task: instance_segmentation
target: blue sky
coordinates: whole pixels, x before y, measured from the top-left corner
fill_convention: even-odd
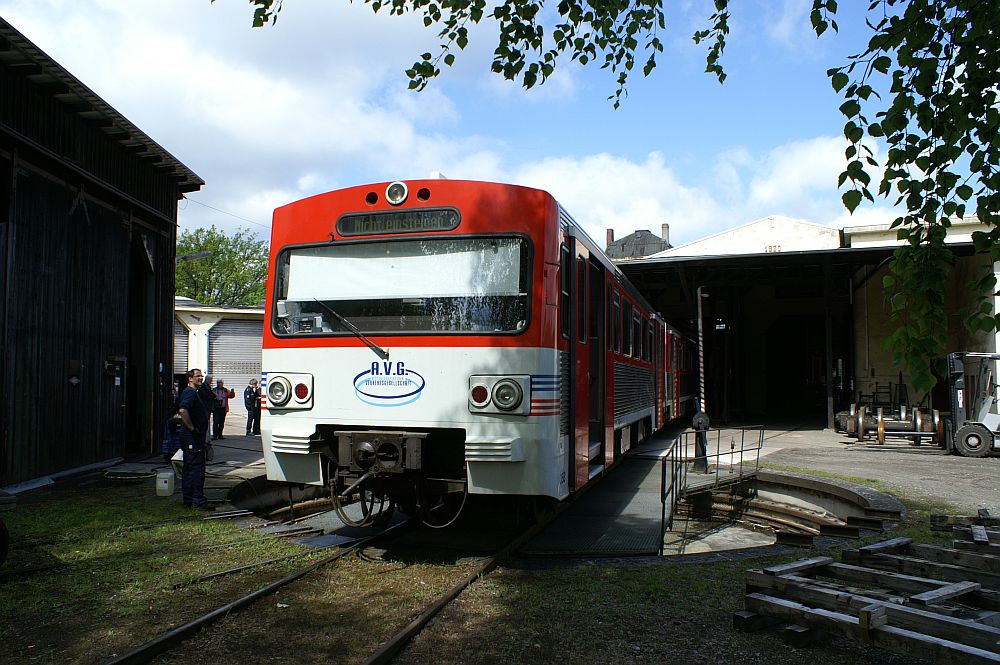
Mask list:
[[[808,24],[809,0],[733,0],[731,27],[724,63],[729,76],[723,86],[704,71],[705,46],[693,45],[690,34],[707,24],[713,3],[700,0],[667,2],[666,50],[650,78],[634,75],[622,107],[616,111],[607,99],[615,87],[609,72],[565,62],[544,86],[527,91],[489,72],[496,26],[485,20],[453,67],[421,93],[409,92],[404,71],[421,52],[435,49],[436,32],[423,28],[416,17],[375,16],[366,5],[339,0],[287,0],[277,26],[251,30],[251,9],[245,0],[0,0],[0,15],[208,182],[180,205],[180,227],[250,228],[266,239],[272,208],[304,196],[367,182],[426,177],[435,170],[448,177],[509,182],[550,190],[599,241],[608,227],[619,237],[640,228],[657,232],[667,222],[675,245],[774,214],[835,226],[887,222],[894,216],[884,201],[847,216],[835,182],[843,166],[842,116],[825,72],[863,49],[868,38],[860,3],[842,3],[839,33],[816,38]]]

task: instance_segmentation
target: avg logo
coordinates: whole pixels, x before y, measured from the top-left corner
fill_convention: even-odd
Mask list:
[[[425,386],[425,381],[422,375],[406,367],[403,362],[377,361],[371,363],[371,367],[356,375],[353,380],[355,395],[361,401],[370,405],[384,407],[396,407],[414,403],[420,396]]]

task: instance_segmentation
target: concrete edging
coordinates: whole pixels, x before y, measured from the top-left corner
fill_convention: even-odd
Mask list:
[[[894,497],[874,489],[839,479],[797,474],[779,471],[760,469],[757,473],[757,481],[761,483],[785,486],[834,497],[861,507],[867,515],[881,517],[886,519],[899,520],[905,512],[905,506]]]

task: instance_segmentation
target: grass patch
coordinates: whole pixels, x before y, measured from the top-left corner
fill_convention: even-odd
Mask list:
[[[771,565],[790,557],[769,557],[747,562],[719,562],[707,564],[668,562],[651,566],[615,566],[593,565],[542,571],[504,570],[469,588],[427,632],[421,634],[396,662],[402,664],[433,663],[448,664],[552,663],[561,662],[588,665],[612,663],[745,663],[841,665],[912,662],[841,640],[809,651],[786,647],[778,636],[768,633],[749,635],[731,630],[733,612],[742,609],[746,569]]]
[[[13,535],[26,534],[39,545],[14,549],[4,570],[55,563],[60,569],[0,581],[0,664],[30,662],[95,662],[142,642],[303,566],[309,556],[175,590],[172,584],[225,568],[302,551],[297,545],[274,539],[241,542],[257,535],[229,522],[204,521],[172,500],[155,498],[150,484],[55,491],[28,496],[8,518]],[[639,565],[600,562],[548,569],[508,566],[474,584],[438,617],[394,662],[412,664],[427,663],[484,665],[550,663],[719,663],[785,665],[896,665],[915,661],[843,639],[809,649],[790,648],[771,632],[749,635],[731,630],[733,612],[742,609],[746,570],[830,552],[797,550],[747,560],[719,562],[677,557]],[[472,569],[473,562],[347,558],[218,623],[164,658],[166,662],[360,662]],[[872,487],[898,497],[907,508],[906,520],[891,536],[907,535],[921,542],[940,542],[949,536],[928,530],[928,514],[955,511],[948,504],[915,496],[877,480],[771,465],[775,469],[840,479]]]
[[[260,536],[233,523],[203,520],[204,515],[181,507],[176,499],[156,498],[151,481],[136,485],[102,484],[82,489],[52,489],[23,496],[16,510],[5,515],[14,545],[0,579],[0,663],[43,662],[92,662],[102,660],[185,622],[228,599],[236,598],[305,564],[308,556],[176,590],[172,585],[218,570],[308,550],[280,539],[262,537],[251,542],[238,542]],[[53,565],[49,571],[16,573]]]
[[[402,664],[520,664],[562,662],[584,665],[601,665],[611,662],[650,663],[715,663],[787,665],[871,665],[921,662],[913,658],[867,647],[847,639],[833,638],[819,646],[803,649],[790,647],[775,633],[744,634],[731,629],[733,612],[743,609],[746,570],[824,554],[839,559],[836,550],[800,550],[741,561],[692,563],[692,559],[665,559],[653,565],[629,566],[598,563],[546,570],[504,569],[471,587],[394,662]],[[897,497],[908,509],[904,521],[891,533],[856,542],[852,547],[901,535],[931,544],[947,544],[951,534],[929,531],[929,514],[957,512],[949,503],[923,498],[877,480],[768,464],[773,469],[839,479],[871,487]]]

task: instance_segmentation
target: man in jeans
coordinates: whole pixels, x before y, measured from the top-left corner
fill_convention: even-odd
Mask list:
[[[188,385],[181,395],[179,403],[179,413],[184,425],[180,433],[183,456],[182,489],[182,499],[185,506],[208,510],[207,498],[204,493],[206,432],[208,427],[208,412],[198,392],[204,381],[204,375],[200,369],[191,369],[187,374]]]

